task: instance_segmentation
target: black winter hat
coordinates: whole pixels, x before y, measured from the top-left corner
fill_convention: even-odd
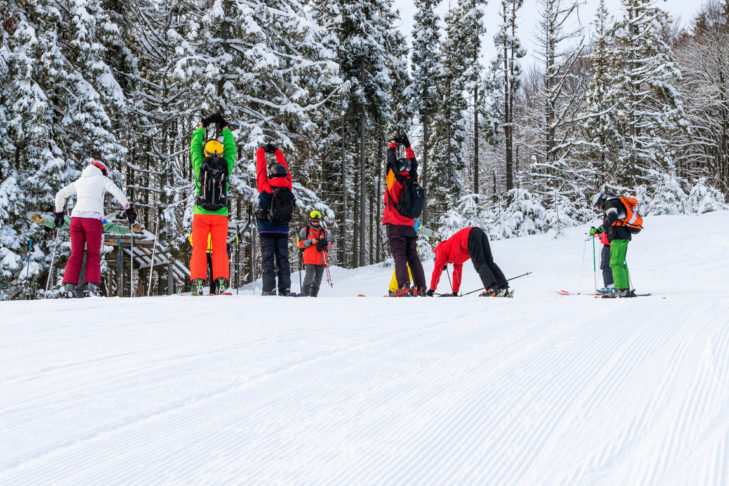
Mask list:
[[[288,176],[288,171],[284,165],[279,163],[274,163],[269,166],[268,176],[269,178],[284,177]]]

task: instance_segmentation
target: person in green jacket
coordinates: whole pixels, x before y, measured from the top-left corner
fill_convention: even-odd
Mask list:
[[[203,119],[192,135],[190,153],[192,166],[195,178],[197,199],[193,210],[192,233],[192,252],[190,262],[190,275],[193,295],[203,295],[207,268],[206,248],[209,234],[211,240],[213,260],[213,279],[217,284],[216,293],[221,294],[227,290],[229,279],[229,259],[227,251],[228,216],[229,212],[227,196],[229,177],[233,170],[237,156],[234,138],[225,120],[219,112]],[[207,125],[215,122],[222,133],[223,141],[212,139],[204,143]]]

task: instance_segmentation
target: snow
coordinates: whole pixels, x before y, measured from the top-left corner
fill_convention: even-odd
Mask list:
[[[593,282],[591,241],[584,241],[585,227],[564,230],[558,239],[540,235],[492,242],[493,255],[508,277],[532,270],[532,275],[513,281],[515,299],[382,299],[393,268],[377,266],[356,270],[333,269],[334,287],[323,286],[319,299],[252,296],[257,283],[230,297],[178,297],[0,302],[0,385],[0,484],[582,484],[726,484],[729,480],[729,303],[726,280],[729,271],[729,236],[725,211],[693,216],[646,217],[646,228],[629,246],[628,261],[634,286],[654,296],[610,301],[583,296],[560,297],[553,290],[591,290]],[[463,292],[479,287],[474,269],[465,264]],[[448,279],[443,277],[439,291],[447,291]]]

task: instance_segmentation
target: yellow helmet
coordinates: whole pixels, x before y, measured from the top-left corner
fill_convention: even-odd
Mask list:
[[[204,150],[206,156],[222,156],[223,152],[223,146],[221,142],[217,140],[213,139],[208,141],[205,145]]]
[[[322,214],[317,210],[312,210],[310,213],[310,219],[315,220],[321,220],[322,218]]]

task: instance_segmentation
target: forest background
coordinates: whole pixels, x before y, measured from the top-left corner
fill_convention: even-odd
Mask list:
[[[427,256],[435,240],[467,225],[483,226],[494,239],[546,232],[558,237],[564,228],[596,220],[588,199],[599,190],[638,197],[642,215],[704,212],[726,207],[729,175],[729,0],[709,0],[683,29],[654,0],[621,0],[621,11],[610,12],[602,0],[588,29],[577,20],[579,6],[576,0],[537,0],[537,31],[521,32],[522,0],[490,0],[498,5],[498,30],[485,33],[485,0],[452,0],[442,19],[436,0],[415,0],[410,43],[395,26],[402,22],[391,0],[192,0],[173,2],[154,0],[0,0],[0,299],[12,297],[20,282],[37,281],[49,271],[55,233],[29,221],[30,213],[52,213],[54,192],[78,177],[91,158],[100,158],[110,167],[112,179],[126,191],[146,229],[156,234],[167,255],[186,265],[195,189],[189,159],[190,135],[203,116],[219,110],[229,121],[239,150],[231,181],[231,233],[240,228],[242,283],[260,275],[253,216],[257,202],[254,152],[268,141],[281,146],[290,165],[299,206],[294,223],[305,224],[309,210],[320,209],[335,239],[329,263],[353,268],[385,260],[390,254],[381,222],[386,148],[391,135],[408,133],[420,164],[419,175],[428,197],[422,222],[436,234],[418,247]],[[152,293],[164,293],[172,274],[161,270],[153,274]],[[57,259],[64,262],[71,249],[66,237],[59,246]],[[527,63],[524,35],[537,40]],[[107,200],[108,217],[116,215],[112,199]],[[496,55],[484,62],[486,44]]]

